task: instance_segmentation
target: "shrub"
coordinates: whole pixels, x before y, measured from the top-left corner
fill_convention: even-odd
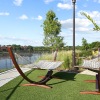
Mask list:
[[[86,50],[82,50],[80,53],[80,56],[83,57],[87,57],[92,55],[92,51],[90,50],[84,51]]]

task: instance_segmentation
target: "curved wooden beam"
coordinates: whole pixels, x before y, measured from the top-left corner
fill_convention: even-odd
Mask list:
[[[22,77],[27,81],[31,83],[35,83],[35,82],[31,80],[23,73],[18,64],[12,51],[11,47],[7,47],[7,49],[11,58],[13,63],[15,66],[15,67]]]

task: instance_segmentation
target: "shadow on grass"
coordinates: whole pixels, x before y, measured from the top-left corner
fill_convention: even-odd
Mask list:
[[[72,73],[62,72],[58,72],[52,75],[55,77],[58,77],[60,79],[65,80],[69,81],[67,80],[71,80],[75,81],[75,78],[74,78],[77,73]]]
[[[62,72],[58,72],[54,74],[53,73],[53,77],[59,79],[64,80],[56,83],[48,84],[51,85],[62,83],[70,80],[75,81],[75,75],[78,73],[72,73]]]
[[[22,77],[22,81],[21,79],[18,84],[14,87],[6,90],[0,91],[2,92],[7,91],[13,89],[10,93],[6,98],[6,100],[10,100],[11,97],[14,93],[19,86],[20,88],[19,84],[20,85],[24,79]],[[27,76],[30,74],[32,74],[30,73],[34,70],[29,71],[26,75]]]

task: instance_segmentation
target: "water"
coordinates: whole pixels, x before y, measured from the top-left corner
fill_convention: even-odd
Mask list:
[[[7,69],[12,68],[13,65],[11,59],[9,58],[1,58],[0,61],[0,69]]]
[[[42,55],[38,53],[30,53],[32,54],[26,53],[22,53],[24,54],[20,54],[22,58],[19,57],[15,60],[17,60],[18,64],[26,64],[33,63]],[[0,57],[0,70],[5,69],[9,69],[13,68],[13,65],[12,61],[9,56],[3,56],[5,57]]]

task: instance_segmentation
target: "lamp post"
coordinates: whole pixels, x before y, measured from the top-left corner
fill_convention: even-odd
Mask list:
[[[75,63],[76,65],[75,56],[75,6],[76,0],[72,0],[73,8],[73,44],[72,57],[72,67],[74,67]]]

